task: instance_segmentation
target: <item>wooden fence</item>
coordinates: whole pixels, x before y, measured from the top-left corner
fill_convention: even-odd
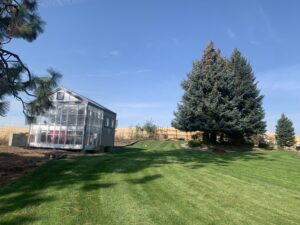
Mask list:
[[[156,137],[159,139],[179,139],[190,140],[192,135],[193,134],[197,132],[183,132],[178,130],[174,128],[158,128],[157,131]],[[115,134],[116,140],[125,140],[143,138],[147,138],[148,134],[144,131],[140,131],[135,128],[116,128],[116,130]],[[266,136],[271,140],[275,141],[275,133],[273,132],[266,132]],[[300,136],[296,136],[296,143],[300,145]]]
[[[7,145],[9,141],[9,138],[12,133],[27,133],[29,132],[29,128],[24,128],[8,127],[3,127],[1,128],[0,129],[0,144],[2,144]]]
[[[161,139],[180,139],[189,140],[191,139],[191,135],[196,132],[183,132],[178,130],[174,128],[157,128],[156,138]],[[116,130],[115,134],[116,140],[129,140],[141,138],[148,138],[148,134],[144,131],[140,131],[135,128],[116,128]],[[30,129],[26,128],[6,127],[2,127],[4,128],[0,128],[0,144],[7,144],[9,140],[10,135],[13,133],[28,133]]]
[[[183,132],[178,130],[174,128],[157,128],[156,134],[155,137],[159,139],[179,139],[190,140],[192,135],[196,132]],[[144,131],[138,130],[135,128],[117,128],[116,131],[116,135],[115,133],[116,140],[125,140],[143,138],[147,138],[148,134]]]

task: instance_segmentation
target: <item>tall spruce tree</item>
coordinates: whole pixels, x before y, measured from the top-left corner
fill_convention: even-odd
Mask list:
[[[234,132],[241,132],[240,118],[240,114],[235,105],[235,95],[232,94],[232,90],[235,85],[234,77],[228,65],[228,61],[222,57],[219,50],[215,50],[212,42],[210,42],[204,52],[202,59],[194,62],[192,70],[187,76],[187,80],[182,82],[182,87],[185,91],[181,102],[179,103],[177,112],[175,112],[175,118],[172,122],[172,126],[178,129],[188,131],[194,131],[199,130],[204,131],[204,141],[216,142],[216,134],[220,132],[228,134]]]
[[[295,134],[292,121],[283,114],[282,114],[280,119],[277,121],[276,130],[276,139],[278,146],[283,147],[287,146],[288,147],[293,146],[295,143]]]
[[[42,21],[37,13],[37,0],[0,0],[0,116],[5,116],[10,107],[6,97],[11,96],[20,101],[23,107],[23,111],[29,121],[33,120],[35,114],[41,113],[52,106],[51,98],[49,97],[52,92],[53,88],[57,86],[57,82],[61,78],[61,74],[57,73],[53,69],[48,70],[50,76],[37,76],[33,75],[25,64],[16,53],[10,51],[4,48],[12,39],[19,38],[30,42],[34,41],[43,30],[44,21]],[[23,100],[25,99],[30,99],[30,101]]]
[[[236,48],[233,52],[229,62],[229,66],[234,75],[235,83],[235,88],[231,90],[233,91],[232,94],[235,95],[236,105],[241,115],[240,121],[242,129],[240,134],[239,132],[235,133],[233,131],[232,135],[242,137],[249,137],[253,135],[262,134],[265,132],[266,124],[264,120],[264,112],[262,104],[263,97],[257,87],[257,83],[250,64],[241,54]]]

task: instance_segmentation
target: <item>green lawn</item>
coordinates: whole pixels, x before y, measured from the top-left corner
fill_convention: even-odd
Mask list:
[[[179,142],[168,142],[148,141],[139,143],[131,147],[117,150],[113,153],[89,155],[67,160],[51,161],[15,182],[0,189],[0,224],[102,224],[112,225],[155,224],[165,225],[170,224],[264,224],[300,224],[300,159],[296,154],[276,151],[270,152],[209,153],[189,150],[181,150]]]

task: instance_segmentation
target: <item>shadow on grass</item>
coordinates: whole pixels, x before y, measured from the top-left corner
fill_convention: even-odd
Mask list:
[[[115,183],[91,183],[89,184],[85,184],[82,188],[83,191],[90,191],[99,189],[104,188],[108,188],[112,187],[116,185]]]
[[[10,219],[6,219],[0,218],[0,224],[3,225],[21,224],[31,224],[39,219],[35,218],[37,217],[25,216],[17,216],[19,217],[15,217]]]
[[[145,177],[136,179],[132,179],[126,180],[128,183],[135,184],[144,184],[157,179],[162,177],[162,175],[158,174],[154,175],[146,176]]]
[[[211,164],[222,166],[226,166],[234,161],[239,160],[247,161],[250,160],[265,160],[264,154],[257,152],[234,152],[222,154],[178,149],[178,145],[172,145],[171,149],[159,145],[155,148],[147,149],[147,145],[139,144],[129,147],[117,149],[112,153],[106,153],[82,156],[75,158],[65,160],[51,161],[23,177],[17,181],[0,189],[0,224],[5,224],[1,219],[5,215],[6,224],[17,224],[21,219],[23,224],[29,224],[38,219],[31,217],[30,209],[25,217],[15,212],[32,206],[32,215],[34,215],[34,207],[44,203],[56,201],[54,189],[60,190],[72,186],[72,188],[78,188],[82,191],[93,191],[105,188],[105,189],[114,187],[118,183],[109,183],[101,182],[101,176],[105,174],[118,173],[135,173],[150,167],[160,167],[169,164],[181,164],[189,169],[196,169],[204,167]],[[140,178],[125,180],[132,185],[142,185],[153,181],[162,177],[161,173],[154,175],[150,175]]]

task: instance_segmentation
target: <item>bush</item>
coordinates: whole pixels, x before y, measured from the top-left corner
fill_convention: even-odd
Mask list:
[[[151,120],[149,121],[145,121],[147,122],[143,125],[142,129],[145,130],[149,137],[150,138],[154,138],[156,135],[157,127]]]
[[[191,147],[198,147],[202,145],[202,142],[198,140],[192,140],[188,141],[188,146]]]
[[[262,142],[258,144],[259,149],[260,148],[263,148],[269,150],[273,150],[274,149],[274,145],[272,144],[270,144]]]
[[[178,138],[175,140],[181,141],[185,141],[185,138]]]
[[[267,149],[269,146],[267,143],[259,143],[258,146],[259,148],[263,148]]]
[[[200,132],[196,132],[196,133],[191,135],[192,140],[200,140],[201,136],[202,136]]]
[[[144,137],[143,133],[143,129],[139,124],[135,126],[135,134],[134,137],[135,135],[135,139],[139,139]]]

